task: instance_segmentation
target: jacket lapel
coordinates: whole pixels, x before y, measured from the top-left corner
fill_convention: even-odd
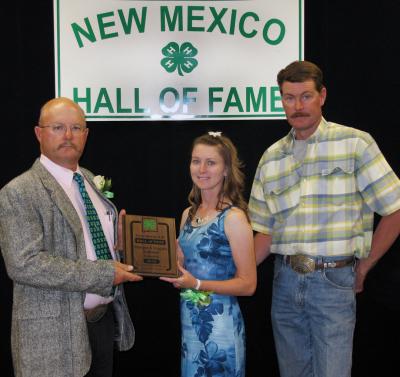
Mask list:
[[[42,182],[45,190],[48,192],[55,205],[60,211],[64,217],[71,227],[78,240],[81,236],[83,239],[83,232],[79,217],[74,207],[63,189],[56,180],[47,170],[40,162],[38,158],[33,165],[32,169],[38,176]]]

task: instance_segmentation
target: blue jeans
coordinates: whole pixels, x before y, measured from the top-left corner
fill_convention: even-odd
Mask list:
[[[275,261],[272,306],[272,324],[281,377],[351,377],[353,335],[355,324],[356,305],[353,287],[355,274],[352,265],[340,268],[329,268],[304,274],[300,274],[292,270],[291,266],[284,264],[282,256],[276,255]],[[324,257],[323,261],[343,259],[349,257]]]

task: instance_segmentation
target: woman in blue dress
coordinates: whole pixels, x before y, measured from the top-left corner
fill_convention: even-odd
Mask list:
[[[177,288],[181,289],[181,324],[182,332],[181,377],[245,377],[245,333],[244,322],[236,296],[252,295],[256,287],[256,266],[252,232],[247,213],[247,207],[242,195],[244,180],[236,150],[230,139],[215,131],[196,138],[193,144],[190,170],[193,186],[189,196],[190,207],[183,212],[178,243],[179,267],[182,275],[178,278],[160,278],[171,283]]]

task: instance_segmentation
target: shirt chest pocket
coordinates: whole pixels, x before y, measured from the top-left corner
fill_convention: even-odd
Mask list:
[[[316,182],[317,187],[313,188],[317,192],[320,198],[325,200],[327,205],[332,204],[330,205],[340,206],[346,203],[351,203],[354,199],[354,195],[357,190],[356,187],[356,181],[354,173],[354,162],[350,161],[334,161],[327,164],[316,172],[319,178]]]
[[[334,161],[323,165],[324,166],[320,169],[319,169],[322,176],[334,176],[332,175],[339,176],[345,174],[354,174],[354,161]]]
[[[265,199],[272,215],[279,220],[283,220],[299,205],[300,197],[300,179],[297,175],[293,174],[277,181],[271,182],[267,182],[264,186],[264,192],[267,194]]]

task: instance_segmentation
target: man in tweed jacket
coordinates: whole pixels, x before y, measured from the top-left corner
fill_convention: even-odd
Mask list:
[[[34,131],[40,144],[41,156],[28,171],[13,180],[0,191],[0,245],[8,274],[14,282],[12,325],[12,351],[15,376],[62,377],[83,376],[90,372],[87,376],[112,375],[113,340],[118,350],[128,350],[134,344],[134,329],[130,318],[121,283],[128,281],[138,281],[142,278],[130,272],[131,267],[118,262],[118,253],[111,247],[114,260],[96,260],[95,256],[91,258],[88,249],[93,248],[83,216],[71,196],[77,190],[73,186],[72,173],[78,171],[84,178],[85,185],[92,198],[97,200],[102,209],[107,209],[111,231],[104,230],[109,245],[116,245],[118,215],[115,206],[101,194],[93,184],[93,174],[77,165],[88,136],[84,114],[78,105],[66,98],[57,98],[49,101],[41,109],[39,124]],[[90,308],[100,302],[102,307],[110,308],[111,342],[107,349],[110,354],[106,358],[111,364],[105,374],[97,374],[92,363],[98,350],[93,344],[86,317],[86,300],[90,296],[92,300],[89,304]],[[100,319],[95,325],[99,326],[104,319]],[[68,187],[64,177],[70,178]]]

